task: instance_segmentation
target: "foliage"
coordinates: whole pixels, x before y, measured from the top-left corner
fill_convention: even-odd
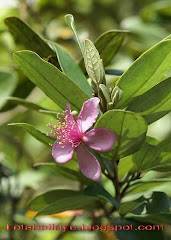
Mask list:
[[[120,1],[67,1],[51,1],[41,0],[34,4],[24,2],[18,3],[23,10],[13,9],[4,15],[5,21],[1,24],[0,37],[2,54],[0,74],[0,125],[1,129],[0,148],[0,203],[3,207],[0,211],[2,216],[8,211],[11,215],[0,224],[3,239],[8,239],[21,239],[25,236],[36,239],[40,238],[37,233],[32,233],[6,232],[6,224],[16,225],[37,223],[41,225],[44,217],[50,222],[52,217],[57,219],[57,224],[66,225],[80,225],[80,222],[100,226],[105,224],[112,225],[150,225],[160,224],[166,226],[165,231],[117,231],[110,237],[110,231],[102,232],[90,231],[93,240],[96,234],[101,239],[149,239],[154,238],[162,240],[170,237],[167,227],[171,222],[170,209],[171,205],[170,178],[171,165],[170,156],[170,132],[163,138],[156,139],[149,136],[150,124],[155,124],[170,112],[171,100],[171,83],[170,79],[171,59],[171,41],[168,20],[170,16],[170,1],[149,1],[139,1],[133,0],[126,14],[122,11]],[[51,154],[51,146],[55,141],[53,137],[47,135],[48,129],[45,125],[52,120],[56,122],[56,114],[62,112],[69,101],[72,111],[80,112],[83,102],[95,96],[100,99],[99,110],[100,114],[94,128],[106,128],[114,132],[117,136],[117,141],[111,150],[104,152],[93,151],[101,166],[103,176],[98,183],[85,177],[80,171],[75,153],[72,160],[64,165],[53,162]],[[71,236],[69,231],[63,235],[59,232],[51,233],[47,232],[41,239],[66,239]],[[73,216],[62,220],[59,214],[69,210],[73,210]],[[72,14],[64,16],[69,29],[64,22],[63,16],[71,10],[69,5],[73,6]],[[28,219],[27,214],[33,210],[34,219]],[[136,9],[140,10],[140,16],[132,16]],[[75,232],[72,239],[80,239],[79,233]],[[74,211],[82,211],[79,216],[74,215]],[[89,235],[84,232],[83,239],[88,239]],[[94,8],[98,9],[97,14],[91,14]],[[86,38],[80,29],[85,30]],[[85,16],[85,23],[80,21]],[[59,15],[56,20],[57,10]],[[13,11],[17,16],[13,17]]]

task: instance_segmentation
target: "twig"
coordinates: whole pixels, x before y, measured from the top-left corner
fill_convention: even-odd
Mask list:
[[[130,179],[129,178],[128,176],[128,178],[129,180],[128,180],[126,185],[122,191],[121,196],[121,198],[123,198],[126,192],[129,187],[131,182],[137,180],[139,177],[140,179],[140,174],[138,173],[135,175],[134,173]],[[125,179],[122,183],[123,185],[125,183]],[[126,178],[127,180],[127,177]]]
[[[57,236],[56,240],[60,240],[64,237],[64,233],[66,233],[70,230],[69,229],[65,232],[62,232],[62,230],[58,236]],[[69,222],[67,225],[67,226],[71,226],[76,217],[75,215]]]
[[[113,183],[115,188],[116,198],[118,201],[119,203],[121,198],[120,191],[120,184],[118,174],[118,168],[117,161],[114,160],[113,163],[113,168],[114,172]]]

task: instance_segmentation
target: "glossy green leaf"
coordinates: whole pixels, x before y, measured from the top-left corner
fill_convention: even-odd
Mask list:
[[[120,179],[122,179],[128,174],[130,170],[133,166],[132,158],[129,156],[127,156],[121,159],[120,160],[118,166],[118,175]]]
[[[150,144],[155,146],[159,144],[159,141],[156,139],[150,136],[146,136],[146,143]]]
[[[161,172],[170,172],[171,170],[171,151],[170,153],[171,145],[171,138],[169,138],[157,144],[157,147],[160,149],[161,153],[159,157],[159,161],[158,165],[155,166],[150,169],[151,170]]]
[[[90,196],[98,197],[105,200],[105,201],[109,202],[113,205],[118,208],[119,206],[119,205],[118,201],[107,192],[102,186],[98,185],[92,185],[94,186],[89,186],[86,188],[85,188],[83,192],[87,195]]]
[[[97,201],[96,197],[87,196],[85,195],[81,192],[69,190],[65,190],[57,189],[59,190],[55,190],[48,192],[47,192],[37,197],[30,202],[29,207],[31,210],[38,211],[38,212],[35,217],[39,216],[52,214],[62,212],[68,210],[89,209],[93,207],[95,207],[95,201]]]
[[[119,213],[122,218],[124,216],[136,209],[143,204],[144,200],[138,201],[134,200],[136,201],[127,202],[123,203],[119,209]]]
[[[150,169],[148,170],[151,170],[159,172],[171,172],[171,161],[166,161],[168,162],[164,162],[164,163],[160,165],[160,164],[154,167],[153,167]]]
[[[129,218],[131,221],[134,220],[141,221],[143,224],[144,222],[150,224],[148,223],[155,224],[162,224],[160,227],[160,230],[162,226],[164,230],[164,226],[163,226],[165,224],[171,225],[171,213],[169,212],[167,213],[162,213],[156,214],[158,213],[152,214],[146,214],[135,216],[134,215],[129,217]],[[159,240],[162,238],[156,238],[154,239],[159,239]]]
[[[86,70],[89,76],[92,80],[94,82],[98,84],[102,83],[104,77],[104,73],[103,64],[99,54],[96,48],[92,42],[90,40],[86,39],[84,45],[84,55],[83,53],[84,59]]]
[[[6,103],[6,99],[4,97],[10,96],[14,91],[17,85],[17,79],[16,75],[10,72],[0,71],[0,108],[2,108],[5,104]]]
[[[49,144],[53,144],[55,141],[55,139],[49,136],[46,136],[46,134],[33,127],[32,125],[25,123],[11,123],[7,125],[11,126],[15,126],[20,127],[24,129],[30,134],[34,137],[39,141],[48,146],[51,147]]]
[[[74,21],[74,19],[73,15],[69,14],[67,14],[66,16],[65,14],[65,19],[69,27],[70,27],[74,34],[76,39],[81,51],[82,51],[83,54],[83,45],[80,40],[77,33]]]
[[[132,160],[133,164],[133,166],[131,170],[130,171],[131,173],[144,171],[149,169],[159,164],[160,158],[159,160],[160,152],[160,148],[156,146],[148,144],[149,143],[144,142],[139,151],[130,156]]]
[[[167,37],[162,40],[163,41],[167,40],[171,40],[171,34],[167,36]]]
[[[46,58],[50,57],[52,63],[56,65],[56,66],[60,66],[59,65],[55,56],[55,53],[50,47],[44,40],[44,39],[37,34],[32,28],[20,19],[16,17],[9,17],[5,19],[5,23],[8,27],[14,38],[18,43],[18,41],[27,49],[33,51],[40,55],[42,58]]]
[[[117,140],[113,148],[109,152],[105,153],[104,154],[112,159],[117,159],[131,154],[137,151],[140,147],[145,139],[145,137],[147,130],[147,125],[145,121],[139,114],[126,111],[118,110],[112,110],[102,115],[95,125],[95,129],[100,127],[109,129],[115,132],[117,136]]]
[[[128,106],[127,110],[139,113],[140,114],[144,117],[148,124],[150,124],[159,119],[155,117],[157,116],[161,116],[161,113],[167,113],[170,111],[171,101],[171,78],[169,78],[155,86],[143,94],[139,96],[129,105]],[[158,115],[155,113],[159,113]]]
[[[146,205],[146,210],[148,214],[151,214],[161,212],[168,212],[171,206],[171,202],[169,198],[166,193],[162,192],[153,192],[151,196],[148,199],[148,201]]]
[[[161,157],[160,162],[161,163],[163,163],[170,159],[171,159],[171,151],[170,153],[171,147],[171,137],[169,138],[168,138],[158,144],[157,146],[160,148],[161,152],[160,159]]]
[[[40,211],[41,209],[54,202],[61,199],[72,196],[76,196],[80,193],[79,192],[71,190],[67,190],[59,189],[57,190],[52,190],[44,193],[38,196],[31,200],[28,206],[29,208],[30,209],[34,211]]]
[[[129,31],[121,30],[111,30],[106,32],[101,35],[95,40],[94,44],[98,51],[100,55],[100,57],[103,61],[103,65],[106,66],[108,66],[111,61],[114,57],[120,48],[122,44],[126,34]],[[85,72],[85,68],[83,59],[81,59],[79,64],[84,73]]]
[[[171,206],[171,202],[169,198],[166,193],[162,192],[154,191],[156,192],[149,192],[149,193],[142,196],[138,199],[136,201],[140,202],[141,200],[142,204],[139,207],[132,211],[132,213],[137,215],[146,214],[152,214],[168,212]]]
[[[38,111],[41,113],[48,115],[50,115],[56,118],[56,117],[59,112],[54,111],[50,110],[39,109]]]
[[[34,165],[37,167],[42,166],[47,167],[51,169],[56,172],[56,173],[61,175],[71,180],[81,182],[79,183],[86,184],[93,184],[97,183],[85,177],[82,173],[71,169],[61,165],[62,164],[52,163],[38,163]]]
[[[45,109],[37,104],[34,103],[23,99],[22,98],[12,97],[7,97],[4,99],[15,104],[16,105],[20,105],[29,109],[37,111],[41,110],[45,110],[49,111],[46,109]],[[56,113],[57,115],[57,112]]]
[[[103,61],[104,66],[107,66],[111,61],[114,57],[120,48],[124,40],[125,36],[129,31],[123,30],[111,30],[109,31],[108,31],[99,36],[95,42],[95,45],[99,53],[101,58]]]
[[[140,56],[128,69],[120,78],[118,85],[123,91],[123,96],[119,103],[118,102],[117,108],[126,107],[130,102],[134,100],[134,98],[142,94],[147,91],[158,83],[163,75],[169,70],[171,66],[170,61],[171,63],[171,42],[170,40],[166,40],[160,42]]]
[[[40,58],[38,55],[33,52],[24,50],[26,51],[21,51],[17,52],[14,54],[14,58],[16,62],[24,73],[28,76],[29,79],[33,82],[50,98],[59,106],[64,109],[68,101],[70,102],[72,108],[72,105],[75,110],[80,110],[84,101],[85,101],[89,98],[73,81],[55,67],[49,63]]]
[[[140,150],[133,154],[120,159],[118,166],[118,174],[121,180],[122,179],[129,173],[132,173],[138,171],[153,170],[158,169],[160,162],[160,158],[161,160],[160,154],[161,152],[159,147],[155,145],[159,144],[159,141],[154,138],[147,136],[146,137],[145,141],[142,145],[140,149]]]
[[[162,179],[158,179],[146,181],[139,181],[135,184],[132,184],[126,193],[130,195],[131,194],[141,193],[145,192],[150,189],[151,191],[154,188],[156,188],[161,185],[166,183],[171,182],[171,179],[169,178],[160,178]]]
[[[75,62],[69,54],[59,45],[55,43],[51,42],[50,43],[53,47],[57,55],[58,60],[61,68],[64,73],[70,78],[90,97],[92,97],[92,95],[90,85],[89,85],[85,76],[78,65]]]

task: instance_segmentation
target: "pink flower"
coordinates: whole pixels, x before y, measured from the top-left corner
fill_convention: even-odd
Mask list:
[[[111,149],[115,143],[116,137],[115,133],[110,130],[103,128],[97,128],[86,132],[95,122],[98,116],[99,111],[98,110],[99,98],[95,97],[84,102],[83,106],[79,115],[76,120],[71,113],[70,105],[67,103],[65,112],[58,115],[58,119],[60,126],[49,125],[55,132],[55,134],[49,134],[57,139],[53,145],[52,149],[52,153],[54,160],[58,163],[65,163],[72,159],[75,150],[76,151],[81,172],[87,177],[95,181],[99,181],[101,176],[101,169],[100,165],[98,161],[93,154],[88,151],[85,145],[96,151],[105,152]]]

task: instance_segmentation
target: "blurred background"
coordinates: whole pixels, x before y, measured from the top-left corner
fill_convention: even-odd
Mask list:
[[[79,36],[82,41],[86,38],[94,40],[101,34],[106,31],[114,29],[119,29],[130,30],[121,49],[108,67],[109,68],[125,71],[136,58],[146,50],[162,39],[168,36],[171,31],[171,1],[141,0],[65,0],[0,0],[0,240],[33,239],[37,240],[42,239],[54,240],[58,238],[59,232],[51,231],[16,231],[13,233],[6,231],[6,224],[33,224],[31,219],[34,214],[27,210],[27,203],[32,197],[49,189],[60,188],[78,189],[78,185],[75,181],[67,180],[56,173],[44,168],[37,168],[33,167],[34,163],[53,161],[50,150],[21,129],[13,126],[7,126],[8,123],[17,122],[26,122],[33,125],[42,131],[48,132],[47,124],[50,122],[51,116],[36,111],[32,111],[20,106],[16,106],[9,102],[1,99],[5,96],[11,96],[23,98],[38,104],[43,107],[56,111],[60,109],[28,80],[15,64],[13,60],[13,52],[24,49],[19,38],[15,41],[4,22],[5,17],[17,16],[27,23],[39,34],[45,38],[59,43],[71,53],[75,60],[79,60],[81,54],[71,31],[66,24],[64,19],[64,15],[70,13],[74,15],[76,25]],[[166,115],[165,117],[150,125],[148,134],[154,137],[160,141],[163,140],[171,135],[171,115]],[[35,223],[42,223],[67,224],[72,217],[70,213],[67,215],[56,215],[38,219]],[[63,239],[90,239],[94,240],[99,238],[92,232],[85,232],[79,232],[66,234]],[[87,215],[80,214],[74,222],[75,225],[80,222],[87,224],[91,223]],[[166,191],[171,198],[171,192],[169,184],[163,184],[156,189]],[[158,173],[150,172],[146,178],[150,178],[160,174]],[[75,167],[76,162],[70,162],[67,167]],[[106,181],[106,188],[112,193],[111,187]],[[104,232],[104,239],[108,239],[107,233]],[[170,76],[171,72],[168,72],[166,77]],[[108,76],[109,79],[113,79],[113,76]],[[4,78],[8,80],[4,83]]]

